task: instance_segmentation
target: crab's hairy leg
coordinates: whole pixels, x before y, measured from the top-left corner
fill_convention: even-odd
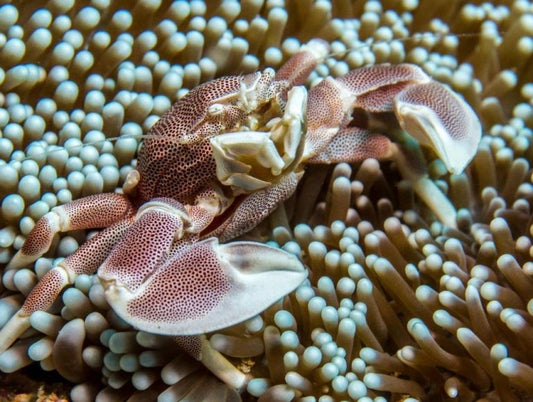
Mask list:
[[[382,160],[389,160],[393,158],[395,153],[395,149],[389,138],[384,135],[355,127],[347,127],[339,130],[330,140],[327,146],[318,154],[306,160],[306,163],[315,164],[329,164],[342,162],[355,163],[371,158]]]
[[[30,315],[36,311],[46,311],[53,303],[63,288],[68,285],[74,283],[76,277],[81,274],[91,274],[95,272],[117,242],[123,235],[132,223],[132,219],[128,218],[116,223],[100,232],[85,243],[72,254],[59,263],[44,275],[27,297],[22,307],[0,330],[0,352],[6,350],[29,326]]]
[[[254,192],[241,199],[237,200],[234,205],[234,209],[228,210],[223,214],[216,218],[216,226],[206,228],[201,234],[202,238],[216,236],[222,243],[247,232],[255,227],[263,220],[269,216],[282,202],[290,197],[296,189],[299,180],[304,172],[295,173],[291,172],[282,178],[279,182],[259,191]]]
[[[309,75],[316,67],[327,56],[329,49],[329,45],[326,41],[319,39],[313,39],[301,47],[301,49],[285,62],[277,71],[274,78],[274,81],[284,81],[288,83],[290,87],[297,85],[301,85],[305,83]]]
[[[177,344],[192,357],[199,361],[221,380],[239,392],[242,391],[250,378],[239,370],[225,358],[222,354],[212,347],[205,335],[192,335],[190,336],[178,336],[174,338]]]
[[[6,269],[17,269],[30,264],[45,253],[49,248],[56,233],[72,230],[107,227],[125,218],[133,209],[129,199],[124,195],[113,193],[105,193],[85,197],[54,208],[37,222],[22,247],[9,262]]]

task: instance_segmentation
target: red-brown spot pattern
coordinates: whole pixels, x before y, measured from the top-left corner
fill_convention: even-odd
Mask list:
[[[130,290],[134,291],[145,281],[148,276],[156,271],[160,265],[165,262],[174,239],[174,234],[182,229],[183,224],[181,219],[177,216],[153,209],[145,211],[139,218],[125,233],[121,241],[117,244],[104,262],[98,274],[105,279],[117,279]]]
[[[445,129],[455,141],[459,141],[468,136],[472,131],[472,122],[466,120],[467,115],[464,112],[464,108],[455,96],[450,96],[449,91],[441,85],[431,81],[430,83],[412,86],[403,91],[398,97],[398,101],[419,106],[424,106],[434,112]]]
[[[143,294],[138,296],[128,304],[128,314],[137,317],[142,320],[170,323],[188,319],[194,319],[205,315],[214,309],[223,297],[229,293],[231,286],[218,259],[216,251],[213,247],[215,241],[206,241],[194,244],[173,256],[171,260],[159,269],[159,274],[151,279],[150,285]]]
[[[61,272],[55,269],[52,269],[41,279],[27,297],[21,309],[21,314],[28,315],[36,311],[46,311],[50,307],[57,297],[62,288],[68,284],[66,279]]]
[[[85,229],[94,228],[107,227],[132,213],[132,208],[129,199],[124,195],[112,193],[98,194],[85,197],[66,204],[61,207],[70,219],[70,226],[69,230]]]
[[[186,204],[191,204],[196,194],[216,179],[216,168],[212,154],[209,137],[231,129],[236,123],[239,116],[233,108],[229,120],[220,115],[213,119],[207,113],[208,107],[228,94],[238,93],[241,77],[235,76],[214,80],[197,87],[175,104],[151,129],[139,152],[138,167],[141,178],[138,188],[141,203],[156,197],[168,197],[176,199]],[[233,102],[237,101],[236,95]],[[226,101],[231,104],[231,99]]]
[[[47,250],[56,232],[51,231],[50,223],[46,215],[39,219],[32,230],[31,234],[22,246],[21,251],[24,255],[32,256],[35,255],[40,255]]]

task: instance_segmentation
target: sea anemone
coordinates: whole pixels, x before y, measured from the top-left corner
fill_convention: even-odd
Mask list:
[[[251,377],[246,395],[264,400],[305,400],[442,398],[519,400],[532,393],[533,269],[531,262],[531,179],[533,103],[531,76],[533,9],[527,0],[499,4],[412,0],[351,2],[347,1],[171,1],[143,0],[131,3],[98,0],[87,3],[51,0],[42,7],[17,0],[0,6],[0,264],[6,264],[39,218],[53,207],[80,197],[120,188],[128,172],[135,167],[136,151],[144,133],[178,99],[200,83],[222,75],[250,72],[267,66],[278,67],[304,43],[316,37],[328,40],[332,52],[308,79],[311,86],[326,76],[338,77],[355,68],[376,63],[414,63],[464,96],[481,117],[485,133],[477,155],[464,173],[449,176],[440,161],[427,153],[429,178],[449,197],[457,213],[457,228],[445,227],[415,195],[409,182],[402,180],[394,164],[368,160],[357,166],[309,167],[296,195],[247,237],[271,243],[300,256],[309,268],[311,278],[287,298],[251,320],[209,336],[211,344]],[[73,400],[178,399],[186,396],[200,401],[211,395],[236,401],[240,397],[165,338],[134,330],[109,309],[96,277],[81,275],[50,311],[35,313],[31,318],[32,327],[13,347],[0,356],[0,370],[7,373],[38,365],[42,371],[55,371],[75,385],[70,395]],[[19,308],[25,297],[56,259],[68,256],[95,231],[64,233],[46,257],[38,260],[33,268],[4,273],[0,309],[0,326]]]

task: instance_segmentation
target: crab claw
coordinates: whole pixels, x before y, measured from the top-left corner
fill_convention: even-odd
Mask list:
[[[471,107],[457,95],[442,85],[436,82],[409,85],[394,98],[394,109],[402,128],[411,135],[421,144],[430,146],[444,163],[451,173],[458,174],[463,171],[475,154],[481,137],[482,130],[480,122]]]
[[[278,249],[252,242],[237,242],[220,245],[216,237],[181,247],[150,275],[132,292],[115,278],[99,275],[105,289],[106,298],[113,309],[126,321],[135,327],[148,332],[169,335],[194,335],[208,332],[233,325],[256,315],[293,290],[307,277],[307,271],[300,261],[293,255]]]

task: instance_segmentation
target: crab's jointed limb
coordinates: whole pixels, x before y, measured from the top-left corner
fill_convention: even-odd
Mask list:
[[[23,246],[11,260],[5,270],[16,270],[34,261],[47,251],[57,233],[72,230],[104,227],[105,229],[85,243],[75,252],[60,262],[47,273],[43,277],[28,296],[20,310],[6,323],[0,332],[0,352],[6,349],[30,326],[29,317],[34,311],[46,311],[52,304],[65,286],[74,283],[75,277],[82,273],[89,274],[94,273],[105,259],[118,239],[122,236],[127,228],[131,223],[132,205],[124,195],[108,193],[83,198],[61,206],[55,207],[38,221]]]
[[[254,242],[237,242],[220,245],[215,237],[197,241],[198,232],[206,227],[189,216],[189,211],[197,215],[200,208],[184,206],[172,199],[156,199],[143,205],[133,217],[128,217],[105,229],[83,245],[74,253],[48,272],[29,295],[23,306],[0,331],[0,344],[9,346],[28,328],[30,313],[48,309],[65,286],[73,283],[77,275],[94,273],[98,268],[98,276],[105,290],[106,299],[117,313],[136,328],[154,333],[170,335],[195,335],[230,326],[254,316],[295,288],[306,278],[307,272],[296,257],[281,250]],[[221,355],[211,349],[204,337],[198,339],[202,352],[194,356],[214,370],[218,367],[226,367]],[[214,372],[237,388],[242,386],[243,376],[236,372]]]
[[[121,238],[132,223],[131,217],[121,220],[104,229],[85,243],[74,253],[64,259],[44,275],[27,297],[22,307],[4,326],[0,332],[0,352],[6,350],[30,325],[30,315],[36,311],[45,311],[49,309],[65,286],[73,284],[77,276],[81,274],[91,274],[95,272],[111,251],[117,240]]]
[[[58,233],[73,230],[108,227],[115,223],[120,221],[132,213],[133,208],[129,199],[122,194],[106,193],[86,197],[54,208],[40,219],[38,221],[22,247],[10,261],[5,270],[18,269],[32,263],[49,249],[54,237]]]
[[[308,131],[303,161],[307,163],[332,163],[344,161],[355,162],[370,158],[395,160],[402,175],[413,183],[415,191],[441,220],[450,227],[456,227],[456,211],[447,198],[426,175],[424,162],[411,148],[413,141],[391,142],[391,138],[376,131],[371,127],[353,126],[352,117],[359,111],[363,111],[370,122],[386,113],[393,113],[401,129],[423,145],[431,148],[444,163],[451,173],[460,174],[475,154],[481,137],[481,124],[471,107],[455,93],[443,85],[434,81],[415,65],[400,64],[396,65],[380,65],[354,70],[336,80],[327,78],[310,90],[307,111]],[[393,126],[389,131],[396,131]]]

